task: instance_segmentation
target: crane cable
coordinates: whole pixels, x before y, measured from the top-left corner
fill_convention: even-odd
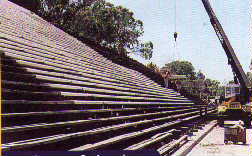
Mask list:
[[[178,61],[179,59],[179,55],[177,51],[177,39],[178,35],[177,30],[177,7],[176,0],[175,0],[174,5],[174,31],[175,29],[174,34],[174,40],[175,40],[174,45],[175,55],[175,60],[177,55],[177,57]]]
[[[176,31],[177,27],[177,8],[176,10],[177,7],[176,0],[175,0],[174,5],[174,12],[175,10],[174,15],[174,38],[176,43],[177,38],[177,34],[178,35]]]
[[[175,1],[174,5],[175,11],[174,15],[175,13],[174,19],[174,24],[175,22],[174,27],[175,33],[176,31],[176,18],[177,14],[176,16],[177,12],[177,9],[176,11],[177,6],[176,5],[176,0]]]

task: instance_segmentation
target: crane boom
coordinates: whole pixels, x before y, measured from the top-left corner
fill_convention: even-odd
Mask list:
[[[213,10],[208,0],[202,0],[203,6],[204,4],[205,9],[208,14],[210,18],[210,21],[219,39],[226,54],[228,59],[228,63],[230,64],[233,71],[235,75],[235,77],[237,77],[241,87],[241,95],[242,99],[241,103],[245,105],[248,101],[249,103],[250,96],[249,85],[249,81],[236,55],[235,54],[234,50],[229,41],[222,27]]]

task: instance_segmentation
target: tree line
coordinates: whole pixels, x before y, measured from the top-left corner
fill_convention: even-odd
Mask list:
[[[146,59],[150,59],[152,57],[153,49],[153,44],[150,40],[145,42],[139,39],[143,36],[144,31],[143,28],[143,22],[140,20],[135,18],[133,12],[128,9],[121,6],[117,6],[104,0],[28,0],[10,0],[32,11],[54,25],[85,43],[85,41],[92,41],[101,46],[111,49],[111,51],[115,52],[119,55],[127,56],[130,52],[141,56]]]
[[[216,94],[219,90],[221,88],[220,83],[219,81],[215,80],[205,77],[205,74],[200,71],[196,72],[194,67],[192,63],[188,61],[182,61],[176,60],[178,61],[173,61],[166,64],[160,69],[159,68],[155,63],[151,62],[146,65],[146,66],[150,68],[154,71],[158,73],[160,73],[168,71],[173,75],[183,75],[187,77],[187,80],[185,81],[192,81],[202,79],[204,80],[204,84],[206,85],[207,90],[206,90],[207,92]]]

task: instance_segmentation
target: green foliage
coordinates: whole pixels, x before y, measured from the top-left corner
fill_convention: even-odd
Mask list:
[[[155,64],[152,62],[151,62],[146,65],[146,66],[156,72],[160,71],[159,70],[159,67]]]
[[[8,0],[10,1],[29,10],[33,11],[31,12],[35,12],[41,7],[40,4],[41,4],[40,1],[42,0]]]
[[[191,62],[187,61],[173,61],[173,62],[166,64],[165,67],[162,68],[166,68],[170,69],[171,72],[178,75],[187,75],[189,77],[195,78],[195,75],[194,68]]]
[[[211,96],[212,95],[220,95],[222,90],[220,90],[220,82],[218,80],[214,80],[207,78],[205,81],[206,86],[207,84],[207,88],[209,91]]]
[[[116,51],[120,54],[124,54],[126,55],[133,52],[140,55],[146,59],[151,59],[153,51],[153,46],[152,42],[141,43],[139,39],[143,34],[143,22],[134,18],[134,14],[128,9],[121,6],[116,6],[103,0],[89,0],[73,2],[71,4],[69,0],[41,0],[43,8],[42,6],[38,13],[44,18],[55,25],[74,36],[80,39],[88,39],[94,41],[99,44],[103,46],[111,49]]]
[[[216,80],[202,78],[204,74],[200,71],[196,73],[194,70],[194,68],[191,62],[187,61],[174,61],[167,64],[163,67],[162,67],[161,71],[166,70],[172,71],[171,72],[172,74],[183,75],[187,75],[188,78],[189,76],[189,80],[185,80],[184,83],[189,85],[189,87],[185,86],[184,87],[185,90],[192,95],[195,94],[196,97],[200,96],[201,98],[203,97],[214,96],[218,95],[222,93],[222,90],[220,90],[220,82]]]
[[[207,85],[207,86],[212,87],[217,87],[221,84],[220,83],[218,80],[214,80],[207,78],[205,81]]]
[[[227,83],[230,84],[235,84],[235,81],[233,80],[231,80]]]
[[[137,46],[132,48],[131,50],[135,53],[141,56],[147,60],[150,60],[148,59],[152,58],[153,48],[153,44],[150,40],[149,42],[142,43],[137,45]]]
[[[218,96],[223,95],[224,97],[225,91],[225,86],[219,86],[218,90],[217,91],[217,95],[220,95]]]
[[[205,79],[205,75],[200,71],[202,70],[199,70],[196,75],[197,79],[203,79],[204,80]]]

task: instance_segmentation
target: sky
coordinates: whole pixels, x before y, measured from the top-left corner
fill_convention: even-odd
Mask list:
[[[134,17],[143,21],[144,25],[144,34],[141,40],[146,41],[152,41],[154,45],[152,60],[147,61],[137,56],[132,56],[132,57],[145,64],[151,61],[161,67],[174,60],[184,60],[192,62],[196,72],[200,70],[209,78],[218,80],[223,83],[227,83],[229,80],[233,80],[233,76],[231,68],[227,63],[227,57],[212,27],[207,14],[202,4],[201,0],[106,0],[116,5],[121,5],[129,9],[134,12]],[[210,0],[211,5],[224,29],[245,72],[250,71],[249,67],[252,58],[249,38],[251,34],[251,7],[250,0]],[[175,24],[177,33],[178,32],[177,44],[175,47],[173,35],[175,31]]]

